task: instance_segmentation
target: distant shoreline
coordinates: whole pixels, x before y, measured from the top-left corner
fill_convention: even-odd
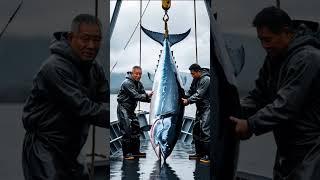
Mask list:
[[[110,91],[110,95],[114,94],[118,94],[118,93],[120,89],[111,89]],[[144,89],[147,91],[151,91],[153,89]]]

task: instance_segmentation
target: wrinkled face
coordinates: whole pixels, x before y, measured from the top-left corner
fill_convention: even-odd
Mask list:
[[[134,68],[132,71],[132,78],[136,81],[140,81],[142,74],[142,70],[139,68]]]
[[[281,32],[277,33],[274,33],[267,27],[266,28],[265,26],[257,28],[258,39],[259,38],[263,48],[266,50],[267,54],[271,56],[271,57],[275,57],[283,55],[287,50],[292,36],[291,32],[290,34],[287,28],[284,28]]]
[[[191,70],[190,72],[192,77],[195,79],[199,79],[201,75],[201,71],[197,71]]]
[[[81,23],[79,27],[79,31],[77,32],[71,32],[69,35],[69,41],[70,45],[74,52],[81,60],[86,61],[90,61],[94,60],[98,53],[100,47],[101,39],[101,32],[99,26],[95,24],[91,24]]]

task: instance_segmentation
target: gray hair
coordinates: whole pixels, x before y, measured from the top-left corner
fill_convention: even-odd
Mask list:
[[[79,30],[81,23],[90,24],[94,24],[99,26],[100,31],[101,31],[101,27],[102,27],[100,20],[94,16],[89,14],[80,14],[76,16],[72,21],[71,28],[71,32],[79,32]]]
[[[143,69],[139,66],[133,66],[132,68],[132,72],[134,69],[138,69],[142,70]]]

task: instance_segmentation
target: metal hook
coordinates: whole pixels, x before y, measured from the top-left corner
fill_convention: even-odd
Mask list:
[[[168,13],[167,15],[167,11],[166,11],[163,17],[163,21],[166,22],[168,22],[169,18]]]

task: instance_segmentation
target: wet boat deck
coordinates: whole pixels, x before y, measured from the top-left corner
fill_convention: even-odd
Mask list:
[[[152,180],[165,179],[184,179],[182,180],[194,179],[209,180],[210,170],[210,166],[206,164],[200,163],[199,160],[189,160],[187,156],[191,153],[194,153],[194,149],[192,145],[188,144],[178,141],[172,153],[164,163],[162,158],[161,165],[149,141],[144,139],[141,143],[141,151],[147,153],[147,157],[133,160],[123,160],[121,151],[111,157],[110,158],[110,179],[126,179],[130,180],[141,179],[148,179]]]

